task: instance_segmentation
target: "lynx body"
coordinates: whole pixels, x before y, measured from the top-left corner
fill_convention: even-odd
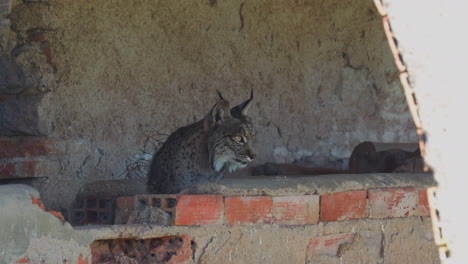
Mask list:
[[[239,168],[243,168],[255,158],[254,142],[256,133],[247,114],[253,98],[253,90],[250,99],[230,109],[229,103],[219,94],[220,99],[206,116],[200,121],[178,129],[172,133],[154,156],[150,168],[148,179],[148,190],[153,193],[177,193],[194,184],[214,181],[223,178],[225,171],[232,172]]]

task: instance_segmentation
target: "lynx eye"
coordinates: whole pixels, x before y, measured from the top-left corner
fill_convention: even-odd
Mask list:
[[[232,139],[237,142],[242,143],[243,141],[243,137],[241,136],[233,136]]]

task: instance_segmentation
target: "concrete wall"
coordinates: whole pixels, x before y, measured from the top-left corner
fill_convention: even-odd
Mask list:
[[[371,1],[203,1],[73,1],[69,0],[33,1],[14,0],[12,4],[10,30],[3,35],[0,50],[15,78],[2,87],[0,113],[7,122],[0,126],[1,135],[14,136],[32,135],[54,139],[61,151],[51,160],[61,165],[47,165],[52,171],[39,187],[45,202],[56,209],[67,209],[82,184],[100,179],[125,178],[125,161],[139,153],[151,127],[166,133],[203,117],[216,101],[216,88],[235,104],[246,98],[251,87],[255,89],[255,103],[251,111],[257,130],[258,164],[268,161],[287,162],[297,161],[313,165],[343,168],[353,146],[362,141],[408,142],[417,140],[380,20]]]

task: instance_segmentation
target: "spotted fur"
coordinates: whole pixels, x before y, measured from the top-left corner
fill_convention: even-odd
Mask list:
[[[249,100],[230,109],[229,103],[219,94],[220,99],[204,119],[190,125],[178,129],[169,136],[167,140],[153,157],[148,177],[148,188],[151,193],[177,193],[194,184],[214,181],[223,178],[225,172],[231,172],[244,167],[256,157],[254,146],[256,133],[250,118],[246,115],[253,98],[253,91]]]

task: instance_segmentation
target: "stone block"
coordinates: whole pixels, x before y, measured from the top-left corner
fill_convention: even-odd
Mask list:
[[[344,244],[350,243],[354,240],[355,233],[341,233],[339,234],[334,234],[317,237],[310,240],[307,246],[306,259],[309,260],[316,255],[320,255],[337,256],[339,247]]]
[[[383,254],[383,245],[384,247],[383,233],[380,231],[373,231],[367,230],[369,231],[363,231],[359,232],[359,234],[363,239],[368,252],[375,260],[380,260],[384,257]]]

